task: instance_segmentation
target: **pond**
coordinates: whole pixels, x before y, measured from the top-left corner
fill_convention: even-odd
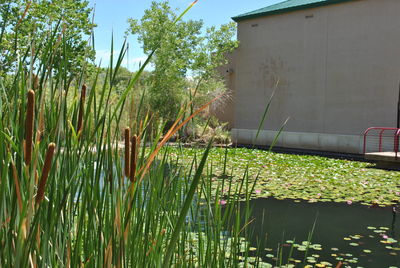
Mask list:
[[[256,199],[250,201],[251,213],[250,219],[254,219],[250,226],[253,232],[249,239],[251,245],[259,248],[264,261],[275,265],[278,252],[278,244],[282,248],[283,259],[287,263],[292,246],[293,252],[290,263],[299,263],[304,261],[313,267],[324,267],[330,263],[334,267],[341,261],[344,267],[400,267],[400,245],[398,241],[400,237],[400,213],[394,213],[392,207],[383,208],[379,207],[369,207],[357,204],[323,203],[324,202],[311,203],[288,200],[278,200],[270,198],[267,199]],[[312,231],[311,242],[307,248],[308,234]],[[314,222],[315,226],[313,231]]]
[[[276,153],[260,150],[241,148],[232,148],[228,149],[214,148],[210,152],[208,159],[209,169],[213,171],[214,188],[221,186],[221,176],[228,175],[232,177],[231,183],[235,185],[240,184],[245,173],[248,174],[249,183],[256,182],[253,198],[263,198],[274,197],[280,199],[297,199],[306,200],[311,202],[362,203],[367,206],[377,204],[385,207],[400,202],[400,172],[377,169],[372,163],[352,161],[344,159],[337,159],[311,155],[301,155]],[[190,166],[195,156],[199,158],[204,153],[202,148],[180,148],[168,147],[170,154],[171,162],[179,159],[178,163],[183,167]],[[220,189],[226,191],[228,189]]]

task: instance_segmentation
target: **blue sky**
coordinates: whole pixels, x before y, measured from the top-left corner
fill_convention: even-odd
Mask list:
[[[95,6],[95,23],[98,25],[95,30],[95,43],[97,58],[97,62],[102,59],[102,66],[107,66],[111,47],[111,34],[113,31],[114,37],[114,49],[119,51],[124,40],[124,34],[128,26],[127,21],[128,18],[141,19],[145,9],[150,8],[151,0],[89,0],[91,7]],[[231,17],[276,3],[283,0],[199,0],[197,4],[185,15],[184,20],[190,19],[199,20],[203,20],[206,27],[217,26],[227,23],[231,21]],[[144,61],[145,57],[139,44],[136,40],[134,36],[129,36],[128,40],[129,44],[129,58],[124,61],[123,66],[128,68],[133,71],[137,69],[140,61]],[[170,0],[170,4],[173,8],[177,8],[183,11],[193,0]]]

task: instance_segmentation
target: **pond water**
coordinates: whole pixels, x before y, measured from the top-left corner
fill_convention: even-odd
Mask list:
[[[400,267],[400,220],[400,213],[396,214],[391,207],[385,208],[377,208],[354,204],[326,203],[320,202],[316,203],[298,202],[291,200],[278,200],[270,198],[250,200],[251,216],[254,220],[250,226],[253,232],[250,236],[250,244],[260,249],[261,257],[268,263],[275,264],[276,260],[278,245],[280,245],[283,253],[283,260],[288,260],[290,251],[293,245],[292,263],[304,261],[314,267],[321,267],[329,262],[334,267],[341,261],[344,267]],[[315,221],[315,227],[312,234],[311,242],[307,248],[308,235],[313,228]],[[308,259],[304,256],[307,250]]]

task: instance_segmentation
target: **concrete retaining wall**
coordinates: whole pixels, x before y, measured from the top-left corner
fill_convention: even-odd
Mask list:
[[[331,134],[317,133],[295,132],[281,132],[274,146],[286,148],[303,149],[324,151],[349,153],[354,154],[361,154],[363,151],[363,135],[345,135]],[[245,129],[232,129],[232,143],[240,144],[271,145],[274,141],[279,131],[271,131],[261,130],[256,141],[257,130]]]

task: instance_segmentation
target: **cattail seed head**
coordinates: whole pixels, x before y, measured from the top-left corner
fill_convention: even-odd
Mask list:
[[[31,161],[32,155],[32,142],[33,136],[34,120],[35,98],[35,93],[33,90],[29,90],[28,93],[27,108],[25,126],[25,161],[26,165],[29,165]]]
[[[130,178],[131,182],[133,182],[135,181],[136,169],[136,164],[137,156],[136,158],[137,144],[137,137],[135,134],[132,138],[132,142],[131,157],[130,174]]]
[[[130,130],[127,126],[124,131],[125,149],[125,173],[126,177],[130,177]]]
[[[36,204],[38,204],[44,199],[44,195],[46,183],[51,167],[51,164],[55,149],[56,146],[55,143],[50,143],[48,146],[47,152],[46,153],[44,165],[42,171],[41,178],[39,183],[38,190],[36,197]]]
[[[83,125],[84,105],[86,96],[86,90],[87,88],[85,84],[82,85],[82,86],[80,102],[80,105],[78,117],[78,123],[77,132],[80,133],[78,132],[82,131]]]

